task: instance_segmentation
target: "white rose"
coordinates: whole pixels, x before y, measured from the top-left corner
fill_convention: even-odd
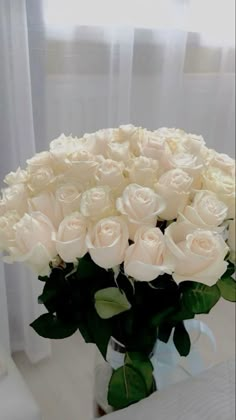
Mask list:
[[[177,217],[179,212],[183,211],[189,199],[191,189],[193,181],[193,178],[187,173],[181,169],[173,169],[166,172],[159,178],[158,182],[155,186],[157,193],[162,196],[166,203],[165,209],[160,213],[160,217],[166,220],[172,220]]]
[[[106,217],[114,214],[115,209],[113,200],[111,195],[111,191],[109,187],[103,186],[92,188],[83,193],[81,197],[80,207],[80,211],[83,215],[92,219],[92,220],[96,220],[100,218]]]
[[[15,238],[15,234],[14,225],[20,220],[20,216],[19,215],[15,210],[12,210],[7,212],[2,216],[0,218],[0,249],[6,249],[10,246],[11,246]]]
[[[164,265],[164,259],[166,248],[164,236],[159,228],[150,228],[145,226],[138,229],[135,235],[134,242],[126,251],[124,265],[125,273],[137,280],[142,281],[151,281],[163,273],[171,273],[171,270]]]
[[[4,199],[0,199],[0,216],[2,216],[7,212],[7,208],[6,201]]]
[[[90,184],[94,184],[95,180],[94,179],[95,173],[98,166],[98,162],[97,162],[95,157],[89,152],[85,150],[80,150],[73,153],[68,156],[67,160],[70,164],[70,169],[66,174],[67,176],[78,180],[80,184],[88,186]]]
[[[211,166],[205,170],[203,174],[203,189],[209,190],[216,193],[219,199],[225,203],[228,207],[228,216],[234,218],[235,218],[235,180],[233,176],[229,173],[219,168]]]
[[[116,216],[118,217],[113,217],[105,218],[96,223],[93,227],[90,227],[87,235],[86,244],[90,253],[91,257],[96,264],[106,269],[114,267],[122,263],[124,259],[125,253],[128,246],[128,229],[126,223],[122,217]]]
[[[28,205],[27,201],[28,197],[28,193],[25,185],[23,184],[16,184],[12,186],[2,190],[3,203],[5,204],[7,210],[15,210],[21,215],[22,215],[28,211]]]
[[[85,241],[87,232],[87,223],[85,218],[78,212],[75,212],[70,215],[64,218],[64,219],[59,226],[58,233],[54,236],[57,251],[60,257],[66,262],[76,262],[77,258],[83,257],[86,253],[87,249]]]
[[[42,192],[42,193],[28,200],[29,206],[30,211],[34,212],[37,211],[42,213],[48,217],[48,218],[55,227],[56,230],[63,219],[63,214],[60,202],[56,199],[53,193],[49,192]]]
[[[17,172],[11,172],[5,176],[4,181],[4,182],[10,186],[15,184],[26,183],[28,180],[28,174],[26,170],[22,170],[20,167],[15,171]]]
[[[223,275],[227,268],[227,263],[224,259],[228,251],[228,247],[220,234],[207,230],[198,229],[189,223],[179,223],[174,222],[165,231],[166,242],[169,250],[168,254],[165,260],[166,265],[174,267],[173,279],[179,282],[185,280],[189,280],[201,282],[211,286],[216,283],[219,278]]]
[[[116,204],[117,210],[128,218],[129,222],[140,225],[151,225],[155,226],[157,220],[157,216],[164,211],[165,207],[165,201],[159,195],[155,193],[152,189],[135,184],[129,184],[124,190],[122,196],[117,199]]]
[[[230,260],[235,263],[236,261],[236,248],[235,231],[235,218],[234,220],[230,220],[229,223],[228,238],[227,242],[230,249]]]
[[[183,212],[184,217],[193,224],[199,227],[209,229],[214,228],[222,224],[227,217],[228,209],[226,205],[222,201],[218,200],[217,196],[213,193],[208,191],[200,191],[195,194],[192,204],[188,206],[186,206]]]
[[[96,181],[98,185],[106,185],[110,187],[115,194],[120,193],[124,188],[126,184],[126,181],[123,173],[124,167],[124,166],[123,162],[119,162],[109,159],[104,159],[100,164],[97,169],[95,177]]]
[[[30,171],[28,172],[33,172],[40,168],[41,167],[51,167],[53,162],[53,155],[48,151],[42,151],[44,152],[37,153],[31,158],[26,161],[28,166],[27,165],[27,169]]]
[[[74,212],[79,210],[80,206],[80,202],[82,193],[82,187],[78,185],[74,185],[71,183],[67,183],[69,184],[61,185],[56,191],[56,200],[60,203],[62,210],[64,216],[68,215]]]
[[[108,128],[106,129],[102,129],[97,131],[93,133],[86,133],[83,137],[85,143],[89,146],[85,148],[95,155],[97,155],[101,154],[105,156],[107,147],[108,146],[106,145],[112,141],[114,129]]]
[[[53,171],[51,167],[39,167],[38,169],[29,174],[29,176],[28,187],[32,194],[37,194],[42,191],[46,191],[45,190],[49,191],[53,190],[55,180],[55,176]]]
[[[159,166],[159,162],[156,160],[142,156],[133,159],[128,162],[126,168],[127,174],[128,172],[129,179],[131,183],[135,183],[143,186],[152,187],[157,181],[158,172]]]
[[[129,142],[131,153],[133,153],[137,157],[140,153],[139,144],[141,143],[144,133],[144,129],[140,127],[135,127],[135,126],[131,124],[126,124],[128,125],[122,125],[118,128],[114,130],[113,134],[115,142],[121,142],[119,143]]]
[[[10,262],[19,261],[24,262],[30,266],[38,275],[48,275],[50,271],[49,263],[57,254],[54,242],[52,240],[52,235],[55,231],[53,226],[48,218],[43,214],[39,212],[32,212],[34,213],[24,215],[19,222],[15,224],[14,228],[15,230],[15,239],[14,246],[9,248],[10,256],[5,258],[5,262]]]
[[[164,153],[165,155],[165,138],[157,134],[157,133],[145,130],[142,137],[140,141],[139,147],[140,153],[143,156],[161,161],[163,158]]]
[[[219,153],[214,150],[210,150],[210,155],[208,158],[211,166],[219,168],[233,176],[235,176],[235,160],[228,156],[227,154]]]
[[[56,157],[65,158],[70,154],[77,150],[78,146],[77,143],[78,139],[71,136],[66,136],[62,134],[57,138],[50,142],[50,151],[52,155]]]
[[[129,142],[122,142],[124,143],[114,142],[115,141],[108,143],[106,151],[106,156],[111,159],[117,161],[125,162],[131,158],[132,156],[130,148]]]

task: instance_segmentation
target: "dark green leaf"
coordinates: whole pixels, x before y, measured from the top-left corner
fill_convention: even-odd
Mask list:
[[[158,330],[158,339],[163,342],[166,343],[167,343],[170,337],[172,330],[173,327],[171,325],[165,324],[161,324]]]
[[[30,325],[39,335],[45,338],[56,339],[62,339],[71,336],[77,329],[77,325],[70,324],[66,323],[59,319],[54,315],[49,313],[47,313],[42,315],[32,323]]]
[[[127,365],[131,366],[141,374],[146,385],[146,390],[149,395],[152,392],[153,386],[153,376],[152,374],[153,370],[153,366],[148,356],[142,353],[138,352],[131,352],[126,354],[125,361],[125,365]]]
[[[227,277],[224,277],[219,280],[218,279],[217,285],[220,291],[221,295],[224,299],[229,301],[234,302],[236,301],[236,281],[231,277],[225,278]]]
[[[186,309],[195,314],[208,313],[212,308],[218,301],[220,297],[220,291],[216,285],[210,287],[204,284],[196,282],[190,281],[186,281],[181,283],[180,284],[180,288],[182,292],[182,302]]]
[[[50,300],[56,296],[56,291],[54,290],[45,290],[38,298],[38,303],[40,304],[44,304],[46,303]]]
[[[48,279],[48,277],[46,276],[38,276],[38,279],[43,282],[46,282]]]
[[[235,264],[231,263],[233,262],[228,261],[228,266],[226,272],[222,275],[221,279],[227,278],[232,276],[235,272]]]
[[[189,354],[191,346],[191,343],[189,335],[185,327],[183,322],[177,324],[175,328],[173,339],[175,346],[181,357],[182,356],[186,356]]]
[[[169,314],[170,316],[173,312],[174,314],[175,308],[173,307],[169,308],[167,308],[167,309],[163,311],[158,313],[152,317],[151,322],[152,325],[156,327],[160,326],[162,323],[166,318],[169,319]]]
[[[108,401],[111,406],[118,410],[126,407],[141,400],[142,399],[148,396],[145,383],[141,374],[135,369],[130,365],[125,365],[120,368],[114,371],[111,378],[109,385],[108,392]]]

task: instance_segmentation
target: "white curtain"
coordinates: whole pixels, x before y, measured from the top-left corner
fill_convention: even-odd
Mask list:
[[[78,135],[98,129],[130,122],[152,129],[162,126],[178,127],[204,136],[208,145],[228,154],[234,155],[234,36],[234,1],[190,0],[160,0],[140,2],[129,0],[117,2],[84,2],[77,0],[0,0],[0,139],[1,143],[0,164],[0,176],[24,164],[25,160],[35,152],[47,149],[49,141],[61,133]],[[40,309],[36,299],[42,285],[21,266],[3,266],[0,262],[0,341],[13,350],[24,349],[32,361],[36,361],[50,353],[50,344],[33,333],[28,324],[38,316]]]

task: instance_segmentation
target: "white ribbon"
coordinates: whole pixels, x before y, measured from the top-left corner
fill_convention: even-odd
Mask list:
[[[193,319],[184,321],[185,327],[190,336],[194,331],[196,338],[191,340],[191,349],[189,355],[186,357],[181,357],[176,349],[173,340],[173,331],[167,343],[157,340],[154,348],[153,355],[151,359],[154,369],[153,373],[156,383],[157,389],[160,390],[165,388],[172,384],[182,381],[190,376],[194,376],[200,373],[209,367],[204,362],[199,346],[199,341],[201,336],[204,335],[209,339],[213,352],[216,352],[216,342],[213,334],[209,327],[201,321]],[[107,354],[107,361],[114,370],[124,365],[124,353],[114,350],[109,344]],[[122,346],[118,341],[117,344]]]
[[[216,342],[213,334],[209,327],[201,321],[193,319],[184,321],[184,325],[190,336],[192,332],[195,332],[196,338],[191,340],[191,349],[189,355],[185,357],[181,357],[176,349],[173,340],[173,331],[167,343],[164,343],[159,340],[157,340],[151,360],[154,367],[154,371],[153,373],[156,383],[157,389],[160,390],[165,388],[172,384],[182,381],[190,376],[194,376],[200,373],[209,367],[205,364],[198,345],[201,336],[204,335],[209,339],[213,352],[216,352]]]

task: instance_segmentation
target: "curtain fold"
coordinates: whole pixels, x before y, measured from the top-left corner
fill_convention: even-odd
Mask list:
[[[149,8],[151,27],[141,27],[142,14],[137,24],[129,25],[127,14],[123,25],[92,26],[80,19],[80,10],[83,6],[83,2],[70,0],[0,0],[0,7],[0,139],[1,143],[0,164],[0,180],[8,172],[15,169],[20,165],[24,168],[26,159],[34,154],[47,148],[49,141],[63,133],[79,136],[99,129],[129,123],[153,129],[163,126],[178,127],[204,136],[208,146],[234,156],[235,62],[235,48],[233,42],[225,41],[223,29],[228,30],[227,18],[233,10],[228,8],[231,3],[224,2],[227,13],[220,14],[221,38],[206,37],[199,29],[190,25],[198,10],[199,15],[196,21],[201,27],[201,17],[210,14],[209,26],[216,27],[219,23],[212,9],[212,0],[207,0],[197,3],[192,0],[173,0],[155,2],[155,11]],[[33,362],[50,354],[50,343],[36,335],[27,325],[40,314],[41,309],[37,302],[37,296],[40,292],[41,285],[29,271],[20,265],[4,266],[0,261],[0,341],[13,351],[24,349]],[[153,13],[157,16],[158,26],[154,25]],[[66,20],[68,10],[73,21]],[[97,10],[92,10],[93,21]]]

